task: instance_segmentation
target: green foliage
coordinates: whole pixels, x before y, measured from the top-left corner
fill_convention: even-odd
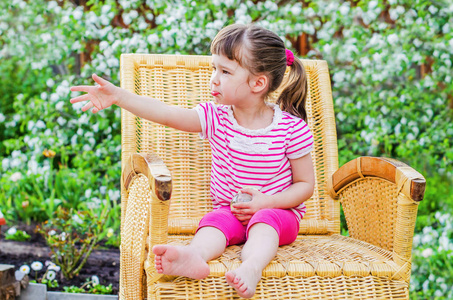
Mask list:
[[[54,288],[59,287],[58,281],[54,279],[55,280],[49,280],[44,278],[44,279],[41,280],[41,283],[46,285],[49,288]]]
[[[52,258],[56,265],[60,266],[62,273],[66,278],[70,279],[77,275],[86,262],[91,253],[96,247],[101,237],[102,230],[108,210],[107,205],[100,215],[89,211],[75,211],[72,209],[68,210],[58,207],[54,216],[38,228],[38,232],[44,237],[51,250]]]
[[[440,212],[436,212],[433,216],[435,219],[431,226],[425,226],[414,238],[414,253],[411,283],[411,299],[451,299],[453,296],[453,291],[450,286],[453,281],[453,266],[452,262],[453,254],[453,228],[452,215],[448,213],[444,214]]]
[[[8,240],[21,241],[25,241],[29,240],[31,236],[26,232],[21,230],[16,230],[15,232],[11,234],[7,231],[5,234],[5,239]]]
[[[98,294],[112,294],[113,289],[111,283],[107,286],[97,283],[95,283],[92,279],[88,278],[87,278],[86,282],[80,287],[74,286],[64,287],[64,291],[68,293],[79,293]]]

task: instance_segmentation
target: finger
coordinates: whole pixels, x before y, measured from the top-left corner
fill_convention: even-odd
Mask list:
[[[250,208],[249,202],[241,202],[233,204],[233,208],[237,210],[247,209]]]
[[[231,211],[233,214],[236,213],[240,213],[241,210],[239,209],[234,205],[231,206]]]
[[[96,74],[93,74],[92,77],[95,82],[102,86],[109,84],[110,82],[104,79]]]
[[[84,112],[90,109],[94,106],[92,102],[89,102],[82,107],[82,111],[84,111]]]
[[[92,111],[94,114],[98,112],[99,110],[100,112],[100,109],[96,107],[95,106],[92,110]]]
[[[243,222],[241,221],[244,221],[248,219],[246,218],[242,215],[236,215],[236,217],[239,221]]]
[[[241,209],[238,213],[245,215],[251,215],[251,210],[249,209]]]
[[[238,214],[234,215],[238,218],[238,220],[244,221],[242,220],[248,220],[253,216],[249,214]]]
[[[73,86],[69,89],[74,92],[79,91],[85,92],[89,93],[92,92],[96,90],[96,87],[94,86]]]
[[[84,101],[88,101],[90,97],[89,94],[85,94],[85,95],[80,96],[70,99],[70,102],[74,104],[75,103],[81,102]]]
[[[245,188],[240,191],[243,193],[244,193],[254,196],[252,195],[256,194],[257,190],[248,188]]]

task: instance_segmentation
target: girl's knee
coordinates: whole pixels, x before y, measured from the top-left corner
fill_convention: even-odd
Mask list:
[[[255,219],[258,218],[266,217],[267,218],[274,218],[278,216],[274,210],[275,209],[265,208],[267,209],[262,209],[258,211],[252,216],[251,220],[255,218]]]
[[[280,245],[288,244],[293,242],[297,237],[299,229],[299,223],[295,215],[291,210],[275,209],[262,209],[255,213],[250,220],[247,230],[247,233],[253,225],[259,223],[263,223],[268,225],[274,228],[280,238]]]

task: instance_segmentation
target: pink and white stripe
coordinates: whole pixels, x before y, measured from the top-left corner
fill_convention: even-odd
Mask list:
[[[215,207],[229,204],[234,194],[244,187],[254,187],[266,194],[272,195],[284,191],[292,185],[292,174],[289,160],[299,158],[309,153],[313,148],[313,137],[306,123],[302,120],[286,112],[282,112],[277,105],[273,105],[274,117],[272,124],[265,128],[256,130],[250,130],[239,125],[234,118],[231,106],[217,105],[212,102],[200,104],[195,108],[199,115],[202,128],[201,137],[209,140],[212,151],[211,186],[211,193]],[[301,220],[306,212],[306,207],[304,203],[292,209]]]

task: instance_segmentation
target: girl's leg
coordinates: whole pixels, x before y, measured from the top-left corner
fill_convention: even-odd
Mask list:
[[[226,273],[226,279],[229,285],[235,288],[239,295],[244,298],[251,298],[255,293],[256,287],[261,278],[263,270],[276,255],[279,245],[279,236],[276,230],[271,226],[264,223],[255,223],[249,230],[248,239],[244,246],[241,254],[242,262],[241,266],[237,269]]]
[[[209,267],[206,262],[219,256],[223,253],[227,245],[242,243],[245,241],[246,229],[240,222],[231,212],[230,207],[226,206],[215,210],[205,215],[200,222],[198,230],[189,246],[179,247],[164,245],[158,245],[152,248],[154,249],[156,270],[160,273],[171,275],[184,276],[196,279],[203,279],[209,275]]]
[[[213,227],[203,227],[198,230],[189,246],[155,245],[152,250],[155,255],[155,266],[158,273],[162,273],[167,275],[184,276],[196,279],[204,279],[209,275],[210,271],[207,261],[215,258],[219,256],[224,252],[226,245],[226,238],[222,231]]]
[[[279,245],[291,244],[297,237],[299,229],[299,222],[295,215],[291,210],[275,209],[263,209],[254,214],[251,219],[248,226],[248,238],[242,250],[242,265],[237,269],[226,273],[226,279],[229,285],[235,288],[240,296],[246,298],[251,298],[255,293],[256,287],[262,275],[263,270],[276,255]]]

